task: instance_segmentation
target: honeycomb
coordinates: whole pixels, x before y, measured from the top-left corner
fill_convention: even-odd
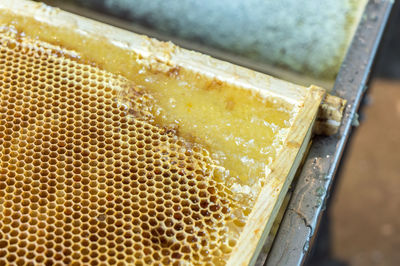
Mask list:
[[[233,214],[238,207],[232,197],[232,193],[227,187],[213,179],[213,173],[218,167],[210,157],[208,151],[197,144],[184,140],[172,131],[154,124],[152,118],[153,102],[151,96],[136,88],[134,84],[123,77],[109,73],[80,59],[74,52],[55,46],[3,29],[0,36],[0,265],[65,265],[152,264],[156,265],[205,264],[223,264],[235,245],[238,233],[244,224]]]

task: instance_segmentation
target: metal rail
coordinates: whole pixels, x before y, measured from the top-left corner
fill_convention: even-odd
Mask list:
[[[340,130],[336,136],[328,137],[315,137],[309,153],[294,189],[292,196],[271,249],[267,258],[266,265],[299,265],[304,264],[317,233],[318,227],[325,208],[342,154],[352,129],[352,125],[357,115],[357,111],[364,94],[373,62],[394,1],[390,0],[370,0],[366,7],[362,18],[336,80],[333,93],[340,97],[347,99],[348,103]]]

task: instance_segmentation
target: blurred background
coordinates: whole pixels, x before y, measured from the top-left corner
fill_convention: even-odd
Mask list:
[[[367,0],[310,0],[306,1],[286,0],[213,1],[209,0],[199,1],[190,0],[176,1],[155,0],[151,1],[139,0],[75,0],[63,1],[47,0],[49,4],[114,25],[164,40],[170,40],[181,46],[206,53],[250,68],[301,84],[317,84],[331,90],[358,25],[365,20],[378,20],[378,15],[372,12],[367,15],[363,13]],[[393,9],[373,67],[367,92],[359,110],[359,126],[354,128],[341,162],[321,224],[317,239],[314,243],[311,255],[307,261],[309,265],[400,265],[400,64],[400,10],[397,3]],[[381,0],[369,0],[377,3]]]
[[[372,73],[370,84],[359,110],[360,126],[354,129],[341,164],[331,198],[329,202],[326,215],[322,222],[318,239],[315,244],[313,256],[310,260],[310,265],[400,265],[400,126],[400,9],[398,3],[393,9],[376,58]]]

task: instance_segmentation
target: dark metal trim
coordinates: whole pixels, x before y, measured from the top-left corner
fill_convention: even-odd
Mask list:
[[[306,161],[302,170],[271,250],[267,259],[266,265],[299,265],[304,264],[314,240],[335,176],[344,149],[357,116],[357,111],[365,91],[374,59],[394,2],[393,0],[370,0],[367,5],[362,18],[336,80],[333,93],[340,97],[347,99],[348,103],[340,130],[336,136],[328,137],[315,137]]]

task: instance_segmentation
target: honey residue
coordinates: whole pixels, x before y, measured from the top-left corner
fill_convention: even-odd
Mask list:
[[[216,175],[216,179],[222,182],[229,182],[251,187],[255,185],[260,181],[266,182],[270,164],[275,158],[291,124],[291,119],[295,111],[285,103],[272,99],[264,98],[254,92],[240,88],[199,75],[195,75],[181,70],[179,75],[171,78],[163,73],[151,74],[145,70],[141,70],[134,80],[136,84],[140,84],[144,90],[149,91],[154,98],[157,106],[153,112],[155,116],[155,122],[164,126],[169,126],[182,136],[202,145],[211,152],[213,158],[222,166],[221,173]],[[232,180],[225,180],[228,176]]]

